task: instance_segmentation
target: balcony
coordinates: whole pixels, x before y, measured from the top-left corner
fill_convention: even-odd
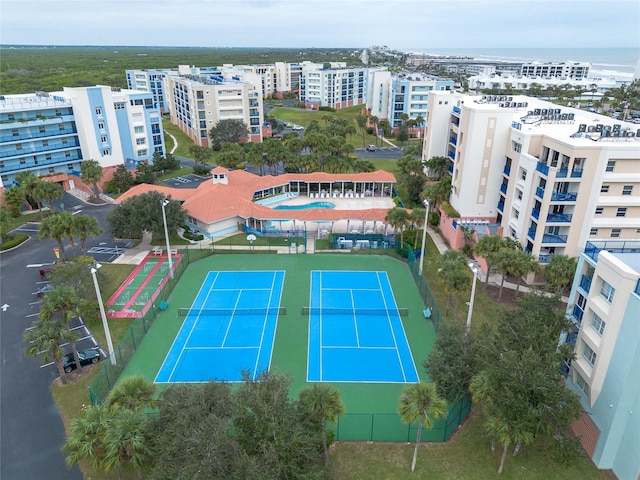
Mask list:
[[[497,208],[500,212],[504,212],[504,204],[501,200],[500,202],[498,202]]]
[[[26,146],[19,150],[17,149],[7,150],[0,152],[0,158],[6,159],[12,157],[26,157],[24,156],[40,153],[52,153],[67,150],[73,148],[79,147],[79,142],[75,141],[72,143],[51,145],[42,147],[28,147]]]
[[[552,192],[551,199],[552,202],[575,202],[577,199],[577,193],[569,192]]]
[[[77,134],[77,130],[74,128],[70,128],[62,130],[55,130],[43,132],[39,132],[27,133],[16,135],[2,135],[0,138],[0,142],[4,143],[8,143],[16,141],[37,139],[40,138],[55,138],[59,136],[74,134]]]
[[[540,212],[538,209],[534,208],[533,207],[531,214],[531,216],[537,220],[538,218],[539,220]]]
[[[457,145],[457,139],[454,137],[450,137],[449,140],[450,143],[454,145]]]
[[[503,170],[503,174],[507,176],[511,175],[510,174],[510,167],[505,165],[504,169]]]
[[[572,214],[567,214],[551,213],[547,215],[547,222],[552,223],[570,223],[572,220]]]
[[[556,178],[567,178],[568,174],[569,174],[568,169],[569,168],[561,168],[559,169],[558,169],[556,174]],[[583,173],[583,169],[573,169],[570,174],[571,178],[581,178]]]
[[[545,244],[565,244],[567,243],[568,235],[558,234],[551,234],[545,233],[543,236],[542,243]]]
[[[547,253],[540,253],[538,256],[538,263],[543,264],[549,264],[551,260],[552,255]]]
[[[500,188],[500,192],[506,195],[507,191],[507,185],[505,184],[501,184]]]
[[[451,175],[453,174],[454,169],[453,165],[449,165],[447,169],[448,173]]]
[[[544,197],[544,188],[540,187],[537,187],[536,190],[535,194],[538,198],[543,199]]]
[[[457,115],[460,115],[461,113],[461,109],[459,107],[455,106],[453,108],[453,113]]]
[[[455,152],[453,152],[449,151],[447,155],[451,160],[455,160]]]
[[[527,234],[528,238],[529,238],[533,241],[535,241],[536,231],[535,229],[528,229]]]
[[[522,129],[522,124],[514,121],[511,125],[513,129],[520,130]]]
[[[636,240],[630,240],[626,241],[611,241],[587,242],[584,253],[592,259],[597,260],[600,251],[605,250],[611,253],[640,253],[640,241]]]
[[[582,319],[584,312],[582,308],[578,305],[574,305],[572,314],[574,319],[576,320],[578,324],[581,324]]]
[[[582,275],[579,286],[584,292],[588,294],[589,291],[591,286],[592,281],[593,280],[585,275]]]
[[[571,178],[582,178],[583,173],[583,169],[580,169],[574,168],[571,173]]]
[[[549,172],[549,167],[546,165],[540,162],[538,162],[536,168],[536,170],[546,176],[548,176]]]
[[[640,296],[640,278],[637,283],[636,287],[634,291],[635,294]]]

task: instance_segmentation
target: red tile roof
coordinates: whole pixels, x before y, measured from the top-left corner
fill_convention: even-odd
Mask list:
[[[306,174],[286,174],[278,176],[260,176],[241,170],[229,171],[223,167],[215,167],[211,173],[227,173],[228,183],[214,183],[210,180],[203,182],[195,189],[181,189],[158,185],[143,184],[135,186],[117,199],[118,203],[134,196],[152,191],[157,191],[176,200],[184,201],[183,206],[189,215],[208,225],[228,218],[239,217],[246,219],[253,218],[260,220],[293,219],[301,221],[371,220],[383,221],[389,209],[377,208],[357,210],[321,209],[287,210],[276,210],[251,201],[256,191],[287,185],[291,182],[316,183],[325,182],[329,183],[358,182],[396,183],[395,175],[381,170],[368,173],[346,174],[332,174],[321,172]]]

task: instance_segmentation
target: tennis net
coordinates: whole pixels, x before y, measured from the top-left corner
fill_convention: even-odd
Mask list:
[[[301,312],[302,315],[348,315],[363,316],[367,315],[376,316],[386,316],[397,315],[405,317],[409,315],[409,309],[407,308],[388,309],[380,308],[338,308],[306,307],[302,307]]]
[[[246,315],[255,316],[278,315],[286,315],[286,308],[282,307],[272,307],[270,308],[204,308],[200,309],[196,308],[178,308],[178,316],[196,315],[203,316],[233,316]]]

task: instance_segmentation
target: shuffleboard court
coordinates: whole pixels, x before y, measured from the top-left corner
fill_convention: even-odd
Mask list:
[[[412,383],[420,380],[414,363],[388,277],[386,272],[376,271],[311,271],[309,337],[307,382],[359,382]]]
[[[208,273],[193,303],[186,313],[186,317],[155,379],[155,383],[204,382],[212,380],[229,381],[241,381],[245,370],[253,380],[261,371],[269,370],[284,280],[284,271],[217,271]]]

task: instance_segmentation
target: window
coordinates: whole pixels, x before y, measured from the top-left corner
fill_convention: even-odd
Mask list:
[[[141,149],[143,150],[138,150],[137,153],[138,156],[146,156],[147,154],[147,149]]]
[[[19,136],[19,133],[17,129],[13,129],[12,132],[12,136],[16,137]]]
[[[607,164],[606,168],[606,172],[612,172],[614,171],[616,162],[614,161],[608,161]]]
[[[631,185],[624,185],[622,191],[622,195],[630,195],[632,194],[633,186]]]
[[[589,386],[587,382],[585,380],[580,374],[576,373],[576,384],[588,397],[589,393]]]
[[[104,130],[105,126],[104,122],[98,122],[98,129],[103,130]]]
[[[590,236],[596,236],[598,233],[598,229],[596,228],[591,228],[590,232]]]
[[[101,142],[103,143],[107,143],[107,136],[101,136]]]
[[[603,193],[608,193],[609,191],[610,186],[608,185],[602,185],[601,188],[600,192]]]
[[[114,103],[114,109],[116,110],[121,109],[125,109],[125,103],[123,102],[118,102]]]
[[[22,144],[18,143],[17,145],[16,143],[16,150],[22,150],[23,146],[22,148]]]
[[[609,284],[605,281],[603,279],[600,291],[600,295],[609,303],[611,303],[614,297],[615,292],[615,288],[614,288]]]
[[[516,152],[520,153],[522,148],[522,146],[521,144],[514,141],[513,143],[512,141],[513,146],[513,150]]]
[[[522,200],[523,196],[523,192],[521,190],[517,190],[517,196],[518,200]]]
[[[601,215],[603,212],[603,207],[597,207],[595,211],[596,216],[597,215]]]
[[[136,140],[136,144],[139,145],[144,145],[146,140],[145,138],[139,138],[137,139]]]
[[[616,217],[624,217],[626,216],[627,208],[625,207],[619,207],[617,210]]]
[[[45,133],[45,128],[44,126],[40,126],[39,129],[39,133]]]
[[[521,175],[521,180],[526,181],[527,177],[527,171],[523,169]]]
[[[613,238],[618,238],[620,237],[621,229],[619,228],[614,228],[611,230],[611,234],[610,237]]]
[[[69,170],[73,170],[74,168],[73,169],[73,164],[67,164],[68,171]]]
[[[104,149],[102,152],[103,156],[107,156],[110,155],[110,150],[108,149]]]
[[[584,346],[583,353],[583,358],[592,366],[593,366],[596,360],[597,355],[589,346],[585,344]]]
[[[48,140],[43,140],[42,142],[42,146],[45,147],[49,145]]]
[[[101,116],[102,114],[102,107],[96,107],[95,111],[96,115]]]
[[[134,133],[136,134],[140,134],[144,133],[144,127],[142,126],[135,126],[134,129]]]
[[[593,313],[593,317],[591,322],[591,326],[600,336],[603,334],[606,324],[597,314]]]

